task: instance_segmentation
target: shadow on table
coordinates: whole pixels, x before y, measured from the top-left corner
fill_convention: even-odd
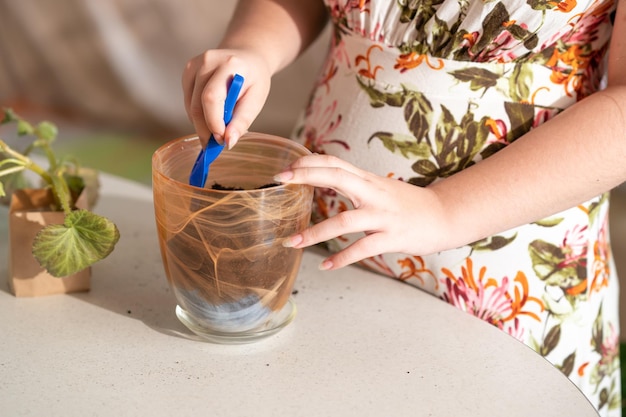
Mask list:
[[[168,283],[161,258],[154,215],[154,209],[151,198],[143,193],[135,198],[124,195],[108,195],[100,200],[94,211],[108,218],[115,223],[120,231],[120,239],[114,251],[105,259],[92,266],[91,289],[87,292],[53,296],[70,296],[93,305],[135,320],[139,320],[152,329],[164,334],[197,341],[204,341],[181,323],[176,316],[175,309],[177,303]],[[0,271],[0,290],[11,294],[8,285],[6,267]],[[2,253],[0,257],[0,265],[4,265],[8,254]],[[0,238],[4,234],[8,235],[6,230],[0,230]]]
[[[164,334],[195,340],[201,340],[177,320],[175,313],[176,302],[168,284],[161,259],[154,217],[154,210],[151,199],[143,198],[132,199],[126,196],[108,195],[100,200],[94,211],[109,218],[119,227],[121,237],[114,251],[106,259],[92,266],[92,276],[91,291],[84,293],[76,293],[71,295],[83,301],[133,319],[140,320],[149,327]]]

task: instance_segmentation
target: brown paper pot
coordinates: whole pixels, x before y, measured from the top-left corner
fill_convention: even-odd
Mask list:
[[[9,214],[9,285],[14,295],[18,297],[31,297],[85,291],[89,290],[90,286],[91,269],[88,268],[73,275],[61,278],[54,277],[41,267],[32,254],[32,247],[33,241],[38,232],[44,227],[51,224],[62,224],[64,220],[64,214],[60,211],[47,211],[53,201],[53,196],[51,191],[47,189],[25,189],[15,191],[12,196]],[[81,209],[86,207],[86,196],[83,192],[77,201],[76,206]]]

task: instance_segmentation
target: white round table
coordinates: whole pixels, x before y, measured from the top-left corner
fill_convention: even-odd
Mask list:
[[[589,402],[563,374],[530,349],[494,327],[408,285],[351,266],[335,272],[321,272],[316,268],[323,255],[307,249],[295,288],[296,320],[272,338],[246,345],[219,345],[199,341],[175,318],[175,302],[165,278],[157,241],[150,187],[103,174],[102,195],[95,210],[117,223],[122,236],[113,254],[93,267],[92,290],[85,293],[19,299],[10,294],[6,284],[7,236],[7,209],[0,207],[0,415],[11,416],[354,416],[396,416],[485,417],[598,416]]]

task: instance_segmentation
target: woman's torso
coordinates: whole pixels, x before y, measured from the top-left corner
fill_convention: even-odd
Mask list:
[[[601,88],[611,27],[608,16],[615,5],[610,1],[440,1],[327,1],[334,28],[331,48],[294,138],[316,152],[333,154],[375,173],[424,187],[478,163],[568,107]],[[616,410],[619,397],[617,297],[617,281],[611,257],[608,230],[608,195],[603,195],[571,209],[542,220],[457,249],[423,257],[388,253],[362,262],[363,266],[408,282],[495,325],[529,345],[562,369],[602,411]],[[316,190],[315,222],[350,208],[349,201],[330,190]],[[331,250],[340,250],[361,236],[350,234],[327,243]],[[418,219],[406,227],[419,227]]]

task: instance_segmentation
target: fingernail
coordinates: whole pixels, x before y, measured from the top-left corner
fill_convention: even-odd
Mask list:
[[[237,143],[240,136],[238,132],[236,131],[232,131],[229,136],[228,139],[228,148],[229,150],[233,148],[236,144]]]
[[[287,170],[289,171],[285,171],[278,174],[273,177],[273,180],[277,182],[287,182],[293,178],[293,171]]]
[[[319,270],[323,271],[330,270],[333,266],[333,262],[327,259],[326,259],[318,266]]]
[[[302,235],[298,234],[289,237],[283,241],[282,245],[285,247],[290,248],[295,247],[303,241],[303,239]]]
[[[223,138],[222,136],[215,134],[213,134],[213,138],[218,142],[216,143],[222,144],[224,143]]]

